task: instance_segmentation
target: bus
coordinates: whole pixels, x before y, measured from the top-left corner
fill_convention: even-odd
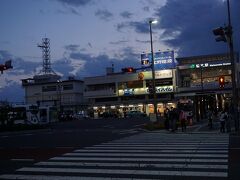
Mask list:
[[[36,125],[48,124],[48,123],[57,121],[57,109],[54,107],[40,107],[37,105],[13,105],[8,115],[8,121],[15,125],[19,124]]]

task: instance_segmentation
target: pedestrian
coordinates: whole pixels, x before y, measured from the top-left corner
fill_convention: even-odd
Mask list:
[[[178,128],[176,128],[176,123],[178,119],[178,114],[176,108],[171,107],[170,114],[169,113],[170,125],[170,129],[168,129],[172,132],[176,132],[174,131]]]
[[[223,110],[220,115],[220,132],[225,133],[225,124],[227,117],[227,113]]]
[[[213,127],[213,111],[210,109],[208,112],[208,123],[209,129],[212,129]]]
[[[164,121],[165,129],[168,130],[169,128],[169,110],[167,107],[164,112]]]
[[[179,116],[179,120],[181,124],[182,132],[186,132],[186,119],[187,121],[186,113],[182,110],[181,109]]]

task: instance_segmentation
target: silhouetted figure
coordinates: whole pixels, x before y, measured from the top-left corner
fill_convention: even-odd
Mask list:
[[[208,110],[208,123],[209,129],[213,129],[213,111],[212,110]]]
[[[227,112],[223,110],[220,115],[220,132],[224,133],[225,131],[225,123],[227,120],[228,116]]]
[[[181,124],[182,132],[186,132],[186,122],[187,118],[186,113],[182,110],[181,109],[179,116],[179,120]]]

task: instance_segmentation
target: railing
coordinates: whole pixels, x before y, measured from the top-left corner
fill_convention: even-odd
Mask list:
[[[212,82],[210,83],[203,83],[203,85],[199,84],[190,85],[189,87],[179,87],[178,85],[178,92],[191,91],[195,91],[208,90],[212,90],[219,89],[219,83],[217,82],[212,83]],[[232,88],[232,83],[225,83],[225,84],[224,88],[227,89]]]
[[[107,96],[116,96],[117,95],[116,91],[112,90],[99,90],[95,91],[88,91],[84,92],[84,97],[99,97],[102,96],[100,97]]]

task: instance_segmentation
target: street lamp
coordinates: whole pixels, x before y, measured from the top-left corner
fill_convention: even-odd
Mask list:
[[[58,98],[59,102],[59,110],[61,113],[62,109],[62,93],[61,95],[62,91],[61,93],[62,89],[62,81],[61,80],[57,80],[57,87],[59,94],[59,100]]]
[[[229,0],[227,0],[228,21],[228,26],[218,28],[213,30],[214,35],[217,36],[216,41],[218,42],[220,41],[227,42],[229,46],[230,56],[231,64],[231,68],[232,90],[232,108],[233,112],[232,114],[235,121],[235,130],[238,131],[239,131],[239,127],[238,110],[238,95],[236,83],[235,68],[235,59],[234,55],[233,38],[233,33],[232,29],[231,20],[230,5]]]
[[[152,92],[153,98],[154,111],[154,115],[155,117],[153,118],[157,119],[157,106],[156,91],[155,75],[154,58],[153,48],[152,33],[152,24],[156,24],[157,22],[157,20],[151,20],[149,21],[150,31],[150,35],[151,49],[151,53],[152,61],[151,65],[152,75],[152,90],[153,88]]]

